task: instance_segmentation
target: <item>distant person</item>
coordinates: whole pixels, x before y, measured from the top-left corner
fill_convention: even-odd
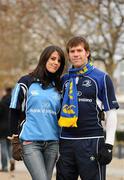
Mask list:
[[[65,59],[63,51],[57,46],[52,45],[45,48],[41,54],[37,67],[29,74],[22,77],[21,78],[16,85],[13,92],[10,106],[11,116],[10,115],[11,123],[12,137],[18,135],[18,126],[19,114],[24,113],[24,121],[19,135],[20,141],[22,145],[23,155],[23,160],[26,166],[30,173],[33,180],[51,180],[54,166],[58,157],[59,137],[59,133],[60,129],[58,126],[58,117],[61,106],[61,88],[60,77],[63,71],[65,63]]]
[[[81,36],[77,36],[69,40],[66,47],[70,63],[72,64],[72,68],[70,68],[68,74],[65,74],[63,78],[63,98],[62,109],[60,115],[59,124],[62,128],[60,138],[60,155],[57,164],[57,180],[77,180],[79,175],[82,180],[105,180],[105,174],[106,164],[110,163],[112,159],[112,152],[117,122],[117,117],[116,110],[119,106],[116,100],[113,84],[109,76],[109,75],[94,67],[91,61],[89,43]],[[104,109],[106,116],[106,140],[104,137],[104,132],[101,121],[102,119],[100,116],[103,109]]]
[[[1,152],[1,161],[2,169],[0,171],[4,172],[8,172],[9,168],[8,170],[9,164],[10,162],[10,171],[13,171],[15,168],[15,162],[12,156],[12,148],[11,141],[7,139],[7,137],[9,134],[9,108],[11,97],[11,89],[12,91],[11,87],[9,87],[5,89],[5,94],[2,98],[0,102],[0,136]],[[9,161],[9,163],[7,162]]]

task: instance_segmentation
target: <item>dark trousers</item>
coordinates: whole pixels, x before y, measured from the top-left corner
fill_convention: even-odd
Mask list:
[[[106,166],[100,166],[100,165],[96,158],[96,154],[98,153],[99,146],[101,146],[104,141],[104,139],[102,138],[97,138],[93,139],[89,139],[73,140],[65,140],[67,139],[60,140],[60,155],[56,166],[57,170],[57,175],[56,180],[77,180],[79,175],[82,180],[105,180],[105,176]]]

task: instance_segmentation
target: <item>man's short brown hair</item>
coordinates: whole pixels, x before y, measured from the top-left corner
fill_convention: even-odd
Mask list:
[[[77,36],[72,38],[68,41],[68,42],[66,46],[67,53],[69,53],[69,48],[75,47],[81,44],[83,44],[85,50],[90,52],[90,48],[88,42],[85,40],[86,39],[81,36]]]

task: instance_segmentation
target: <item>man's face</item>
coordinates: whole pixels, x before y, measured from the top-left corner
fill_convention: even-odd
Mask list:
[[[83,44],[80,44],[80,45],[70,48],[69,49],[69,54],[68,52],[69,59],[71,63],[75,68],[79,68],[84,65],[87,64],[88,60],[89,52],[85,50]]]

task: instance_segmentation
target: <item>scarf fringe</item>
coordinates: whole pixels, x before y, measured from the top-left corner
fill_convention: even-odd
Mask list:
[[[59,126],[62,127],[77,127],[77,119],[79,118],[75,117],[60,117],[59,121],[58,122]]]

